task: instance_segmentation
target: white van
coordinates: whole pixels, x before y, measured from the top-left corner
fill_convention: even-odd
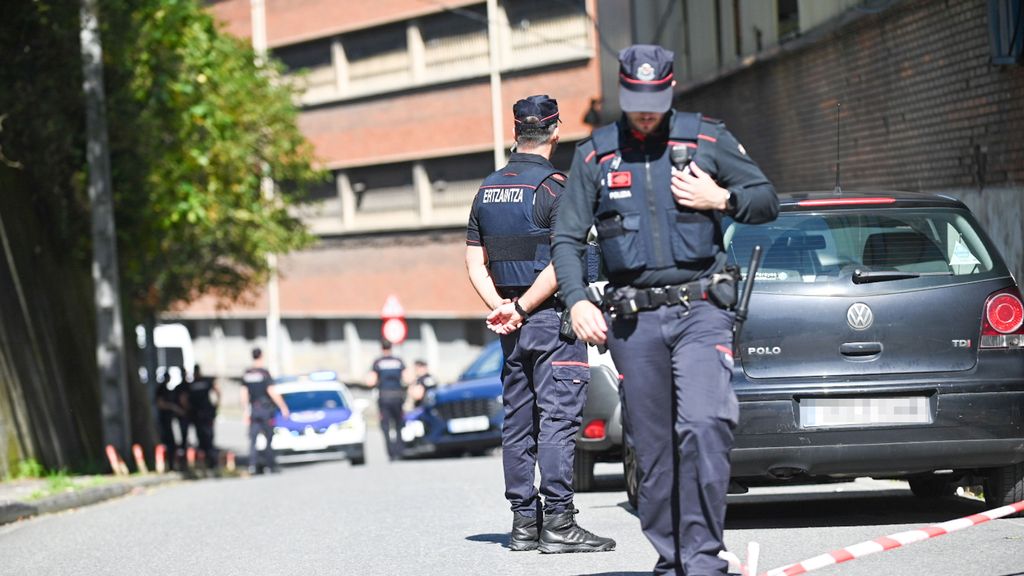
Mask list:
[[[157,359],[157,378],[158,382],[166,374],[170,377],[169,388],[173,389],[193,376],[192,372],[196,362],[192,341],[188,330],[183,324],[177,323],[156,325],[153,338],[156,347]],[[138,341],[142,348],[145,344],[145,329],[140,326],[136,328]],[[140,369],[140,375],[145,379],[145,367]]]

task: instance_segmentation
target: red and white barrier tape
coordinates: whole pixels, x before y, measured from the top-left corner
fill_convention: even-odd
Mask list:
[[[833,551],[793,564],[771,570],[761,576],[793,576],[806,573],[821,568],[845,562],[872,554],[904,546],[916,542],[947,534],[1019,512],[1024,512],[1024,501],[1019,502],[980,513],[919,529],[902,532],[878,538]],[[742,567],[742,574],[748,574],[746,567]]]

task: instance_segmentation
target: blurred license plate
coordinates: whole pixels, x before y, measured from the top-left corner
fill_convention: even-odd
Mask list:
[[[293,450],[300,451],[323,450],[327,448],[327,443],[318,435],[305,434],[297,438],[293,446]]]
[[[447,426],[450,433],[455,434],[483,431],[490,427],[490,422],[488,416],[477,416],[473,417],[457,418],[448,421]]]
[[[807,398],[799,400],[800,423],[802,427],[871,426],[881,426],[923,424],[931,423],[932,419],[929,400],[924,396],[905,397],[861,398]]]

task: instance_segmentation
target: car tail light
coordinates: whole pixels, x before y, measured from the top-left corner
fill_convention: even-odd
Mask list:
[[[597,440],[605,437],[606,424],[604,420],[593,420],[586,425],[582,434],[584,438]]]
[[[985,303],[981,336],[981,348],[1024,348],[1024,306],[1022,302],[1020,293],[1015,287],[996,292],[990,295]]]

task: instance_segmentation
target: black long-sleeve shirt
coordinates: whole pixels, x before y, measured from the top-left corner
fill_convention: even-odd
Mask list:
[[[563,300],[569,308],[585,298],[584,271],[584,252],[587,235],[592,225],[600,186],[601,171],[592,140],[585,140],[576,149],[565,191],[561,196],[557,219],[553,235],[552,256]],[[778,200],[774,187],[756,164],[722,123],[705,119],[701,124],[700,133],[707,142],[695,160],[698,166],[713,177],[718,185],[731,191],[735,198],[735,210],[731,217],[742,223],[761,223],[774,220],[778,212]],[[720,250],[711,264],[703,269],[678,267],[646,270],[630,280],[629,284],[636,287],[662,286],[685,283],[720,271],[725,266],[726,254]],[[643,138],[638,137],[629,127],[624,116],[618,123],[621,138],[628,144],[640,147],[666,146],[671,113],[666,116],[662,129]],[[668,162],[668,154],[664,153],[659,161]],[[671,194],[670,188],[655,193]]]

